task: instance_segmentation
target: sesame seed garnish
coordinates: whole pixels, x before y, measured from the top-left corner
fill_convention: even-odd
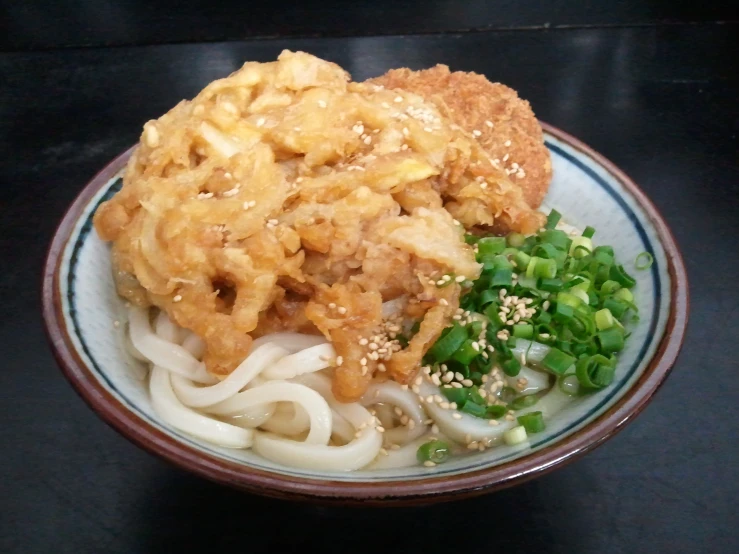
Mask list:
[[[117,328],[120,326],[120,322],[117,320],[116,319],[113,323],[113,325],[116,329]]]
[[[325,108],[327,107],[327,103],[323,100],[319,100],[318,103],[319,108]]]
[[[469,379],[465,379],[461,381],[461,382],[464,387],[472,387],[474,383]]]
[[[486,126],[490,128],[493,128],[494,126],[493,122],[489,120],[486,120],[485,123]]]
[[[343,307],[339,307],[337,310],[339,314],[344,315],[347,313],[347,309],[346,308],[342,306]]]
[[[394,102],[397,103],[401,103],[403,100],[404,99],[400,96],[396,96],[394,99]]]
[[[509,155],[510,154],[506,153],[503,158],[502,161],[505,162],[509,159]]]
[[[451,414],[454,419],[458,420],[462,419],[462,415],[458,413]]]
[[[482,134],[482,132],[476,129],[472,131],[473,136],[478,137],[480,137]]]
[[[197,195],[198,200],[199,199],[209,199],[213,197],[215,195],[211,192],[202,192]]]
[[[432,129],[429,127],[424,127],[423,130],[428,133],[432,132]]]
[[[368,362],[366,357],[362,357],[364,358],[361,358],[360,363],[361,366],[366,366]]]
[[[424,461],[423,465],[426,467],[435,467],[436,464],[432,461],[428,460],[426,461]]]
[[[182,300],[182,296],[178,294],[173,297],[173,302],[180,302]]]
[[[455,282],[460,283],[464,282],[466,279],[466,277],[461,275],[455,278]]]

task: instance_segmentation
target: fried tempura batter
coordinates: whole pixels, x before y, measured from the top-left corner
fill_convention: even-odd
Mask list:
[[[110,242],[118,292],[132,303],[164,309],[177,324],[200,335],[206,343],[205,365],[212,374],[226,376],[248,354],[253,337],[285,329],[324,334],[335,346],[334,394],[343,402],[359,399],[376,370],[407,384],[418,369],[422,355],[450,322],[462,291],[457,283],[444,288],[431,285],[446,274],[475,279],[481,270],[473,251],[462,239],[466,228],[483,225],[529,233],[541,226],[544,216],[532,210],[504,171],[493,166],[479,144],[418,95],[352,82],[342,68],[304,53],[284,51],[274,63],[248,63],[229,77],[211,83],[193,101],[184,101],[157,120],[148,122],[125,173],[123,189],[96,211],[94,225],[101,238]],[[398,340],[403,322],[420,320],[420,330],[405,350]],[[382,314],[389,300],[402,306],[400,313]]]
[[[382,76],[368,81],[392,89],[402,89],[418,94],[431,101],[466,131],[473,134],[498,166],[504,168],[514,183],[520,186],[529,205],[534,208],[539,207],[548,189],[552,175],[551,158],[543,142],[542,130],[528,102],[518,97],[516,91],[499,83],[491,83],[483,75],[461,72],[450,72],[447,65],[438,65],[427,70],[415,71],[405,68],[391,70]]]

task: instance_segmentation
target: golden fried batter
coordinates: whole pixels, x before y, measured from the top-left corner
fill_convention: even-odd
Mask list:
[[[415,71],[405,68],[391,70],[383,76],[367,81],[391,89],[402,89],[416,93],[433,102],[467,132],[473,133],[492,159],[510,175],[513,182],[520,186],[529,205],[534,208],[539,207],[548,189],[552,174],[550,154],[543,143],[542,129],[528,102],[518,97],[516,91],[499,83],[491,83],[483,75],[461,72],[450,72],[447,65],[438,65],[427,70]]]
[[[157,120],[148,122],[126,170],[123,189],[98,209],[93,222],[101,238],[111,242],[118,293],[135,304],[164,309],[175,322],[202,337],[207,347],[203,362],[213,375],[228,375],[248,353],[254,337],[285,329],[324,334],[336,348],[333,391],[342,402],[359,399],[376,370],[406,383],[419,368],[421,357],[450,321],[459,300],[460,286],[438,287],[429,284],[449,273],[474,280],[481,272],[473,251],[462,239],[466,228],[489,226],[529,233],[541,226],[543,215],[531,209],[505,172],[495,167],[478,143],[418,95],[350,81],[342,68],[304,53],[284,51],[275,63],[248,63],[229,77],[211,83],[193,101],[184,101]],[[398,339],[402,324],[410,319],[421,321],[421,330],[404,351]],[[383,314],[385,302],[399,302],[406,308],[399,313]]]

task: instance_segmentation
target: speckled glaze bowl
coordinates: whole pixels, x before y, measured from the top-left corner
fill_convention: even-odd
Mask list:
[[[283,467],[262,458],[251,451],[219,448],[177,431],[159,419],[152,408],[140,364],[128,355],[123,345],[123,326],[113,324],[123,320],[121,300],[114,291],[108,246],[99,239],[92,228],[92,216],[97,206],[121,187],[121,174],[131,149],[114,160],[83,189],[57,229],[46,262],[43,284],[43,313],[53,352],[70,383],[101,417],[133,442],[173,463],[198,475],[252,492],[279,497],[353,503],[416,503],[444,500],[511,486],[549,471],[586,453],[619,431],[643,409],[667,375],[678,354],[687,324],[688,290],[685,269],[675,241],[660,215],[638,187],[611,163],[575,139],[547,125],[544,137],[552,155],[554,178],[545,204],[563,213],[565,222],[583,228],[590,224],[598,229],[594,241],[613,245],[620,260],[629,261],[645,250],[655,258],[650,269],[638,272],[627,267],[637,280],[635,295],[642,317],[620,357],[614,385],[593,395],[582,397],[549,421],[546,431],[517,447],[503,446],[456,459],[434,468],[418,467],[380,471],[318,472]]]

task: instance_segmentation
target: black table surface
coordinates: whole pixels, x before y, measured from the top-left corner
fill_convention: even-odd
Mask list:
[[[216,552],[231,546],[250,552],[289,552],[316,547],[321,551],[490,552],[739,553],[735,500],[739,497],[737,425],[739,418],[739,290],[735,284],[739,269],[739,173],[737,169],[737,25],[709,23],[479,32],[354,38],[305,38],[0,53],[0,277],[2,366],[0,370],[0,553],[143,553],[189,551]],[[67,205],[97,170],[138,138],[143,123],[249,60],[272,60],[282,48],[302,49],[341,63],[359,80],[400,65],[419,68],[442,62],[461,70],[475,70],[514,87],[532,103],[538,117],[575,135],[615,162],[640,184],[670,224],[685,257],[691,284],[691,320],[683,351],[669,379],[645,411],[621,433],[574,464],[512,489],[454,503],[419,508],[347,509],[294,504],[240,493],[189,475],[138,449],[99,420],[66,383],[47,348],[40,317],[40,270],[46,246]]]

